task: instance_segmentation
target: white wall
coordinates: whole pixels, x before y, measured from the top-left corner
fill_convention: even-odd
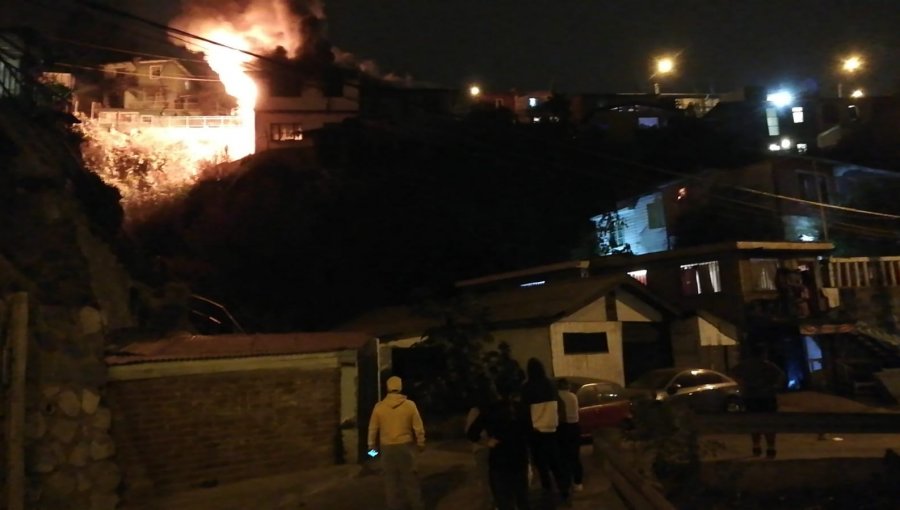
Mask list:
[[[591,321],[561,321],[550,325],[551,348],[553,360],[553,372],[555,376],[576,376],[601,378],[624,384],[624,372],[621,323],[615,322]],[[563,346],[563,335],[567,332],[585,333],[606,332],[609,352],[593,354],[565,354]]]
[[[642,196],[634,203],[621,207],[617,211],[620,219],[625,222],[622,243],[629,244],[633,253],[637,255],[668,250],[667,227],[650,229],[647,207],[651,202],[663,200],[661,191]],[[663,225],[665,225],[665,214],[661,214]]]

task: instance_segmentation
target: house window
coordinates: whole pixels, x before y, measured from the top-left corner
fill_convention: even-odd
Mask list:
[[[303,134],[302,125],[299,123],[273,123],[270,130],[272,141],[298,141],[303,140]]]
[[[160,79],[162,72],[162,66],[158,65],[151,65],[149,68],[149,77],[152,79]]]
[[[683,294],[687,296],[704,294],[717,293],[722,291],[720,275],[719,261],[709,261],[693,264],[681,265],[681,278]]]
[[[778,269],[778,259],[750,259],[751,276],[752,280],[751,283],[753,290],[776,290],[775,280],[775,276]]]
[[[563,334],[563,350],[565,355],[582,354],[590,354],[609,353],[607,332],[580,333],[571,333],[567,332]]]
[[[792,117],[794,123],[804,123],[804,116],[803,107],[792,107]]]
[[[141,124],[147,126],[148,126],[152,125],[153,121],[153,117],[150,115],[141,115]]]
[[[533,108],[537,106],[538,105],[538,101],[536,97],[532,97],[528,98],[528,106]]]
[[[780,131],[777,112],[777,108],[766,108],[766,116],[768,131],[769,136],[780,136]]]
[[[189,91],[191,88],[191,82],[186,80],[185,82],[184,80],[184,89],[185,91]]]
[[[659,127],[659,117],[638,117],[638,127],[643,128],[655,128]]]
[[[135,114],[133,113],[120,113],[118,118],[118,122],[127,124],[134,123],[135,121]]]
[[[665,224],[662,203],[659,199],[655,201],[647,204],[646,209],[648,220],[648,225],[650,229],[665,228]]]
[[[644,285],[647,285],[647,269],[639,269],[641,270],[629,271],[627,274]]]

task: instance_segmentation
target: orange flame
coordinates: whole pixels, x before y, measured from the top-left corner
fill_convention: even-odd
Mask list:
[[[292,12],[286,0],[256,0],[242,10],[225,13],[217,8],[192,8],[183,16],[172,23],[176,27],[228,47],[202,42],[193,43],[189,49],[203,52],[207,62],[222,82],[228,94],[235,98],[238,105],[237,114],[243,120],[240,135],[228,145],[228,153],[231,158],[237,159],[253,153],[255,146],[255,109],[258,92],[257,85],[247,72],[247,67],[256,59],[243,51],[261,54],[270,53],[280,46],[288,51],[289,56],[294,56],[302,43],[300,36],[300,18]]]

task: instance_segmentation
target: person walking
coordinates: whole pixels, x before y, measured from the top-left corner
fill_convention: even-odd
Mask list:
[[[562,463],[566,472],[571,476],[572,490],[577,493],[583,490],[583,468],[580,457],[581,433],[579,422],[579,406],[577,396],[572,392],[569,382],[564,378],[560,378],[557,382],[557,388],[560,399],[564,405],[563,421],[559,425],[558,433]]]
[[[740,386],[747,413],[774,413],[778,411],[777,393],[784,387],[786,378],[784,373],[778,366],[767,359],[765,348],[759,344],[755,344],[751,346],[750,356],[734,367],[731,374]],[[766,457],[772,459],[776,457],[776,434],[773,430],[763,432],[755,432],[751,434],[753,455],[758,456],[762,455],[761,442],[761,436],[765,435],[766,445]]]
[[[548,379],[543,364],[534,357],[527,362],[526,369],[527,379],[523,388],[523,403],[528,406],[531,430],[530,435],[530,443],[532,458],[545,494],[552,494],[554,481],[560,497],[564,505],[570,505],[569,481],[561,463],[558,440],[556,433],[559,425],[562,408],[557,391],[553,383]]]
[[[474,510],[494,510],[496,506],[492,496],[490,468],[490,449],[487,444],[488,435],[482,426],[481,436],[477,440],[472,440],[472,447],[474,466],[473,477],[472,481],[477,493],[477,499]],[[494,404],[496,397],[492,391],[481,391],[476,399],[478,403],[469,409],[466,419],[464,433],[468,434],[474,422],[490,410]]]
[[[425,448],[425,432],[423,423],[415,403],[402,394],[402,381],[399,377],[393,376],[387,379],[386,385],[388,394],[373,409],[368,428],[368,445],[370,450],[376,450],[379,446],[382,460],[387,505],[390,510],[399,510],[404,508],[404,500],[412,510],[424,510],[413,444],[417,444],[420,451]]]
[[[483,409],[474,419],[466,433],[470,441],[483,445],[488,452],[488,459],[490,487],[497,510],[529,510],[528,487],[528,446],[529,420],[521,405],[516,403],[509,390],[500,390],[498,400]]]

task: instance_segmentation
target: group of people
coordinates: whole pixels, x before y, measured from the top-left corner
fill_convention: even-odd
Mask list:
[[[476,446],[476,465],[487,466],[476,471],[483,474],[484,484],[490,488],[490,499],[482,503],[484,507],[502,510],[521,510],[529,508],[529,471],[532,466],[537,473],[545,498],[558,498],[563,505],[571,505],[571,492],[581,490],[583,472],[580,460],[580,435],[577,398],[563,378],[555,386],[548,377],[540,361],[532,357],[526,367],[527,380],[519,394],[512,388],[497,387],[494,397],[470,411],[467,427],[467,436]]]
[[[529,506],[529,491],[531,467],[536,471],[546,499],[557,499],[565,506],[571,505],[571,493],[582,489],[583,472],[579,453],[581,436],[578,421],[578,401],[563,378],[556,385],[549,379],[542,362],[533,358],[527,362],[527,379],[521,390],[500,386],[470,413],[466,428],[467,437],[476,445],[476,464],[483,467],[484,485],[490,489],[490,497],[484,501],[485,508],[501,510],[528,510]],[[416,405],[402,394],[402,380],[397,376],[387,379],[387,396],[373,408],[368,430],[368,443],[371,454],[380,456],[383,469],[388,508],[419,510],[424,508],[416,467],[415,448],[425,449],[425,429]]]

